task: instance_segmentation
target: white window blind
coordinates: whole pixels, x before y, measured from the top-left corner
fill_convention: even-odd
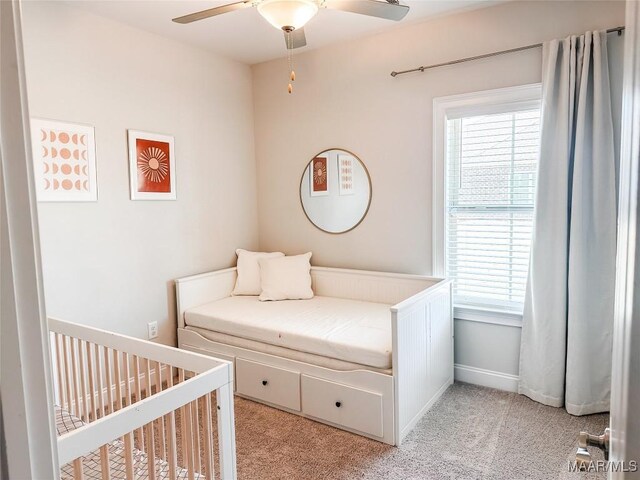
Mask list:
[[[522,312],[526,284],[532,231],[534,200],[540,133],[540,109],[529,107],[522,110],[447,119],[446,178],[446,263],[447,275],[454,280],[454,302],[461,306],[476,306]]]

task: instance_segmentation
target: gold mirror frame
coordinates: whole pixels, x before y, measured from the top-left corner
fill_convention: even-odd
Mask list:
[[[311,160],[306,164],[300,177],[299,190],[299,199],[302,210],[308,220],[314,227],[323,232],[334,235],[338,235],[350,232],[359,226],[363,222],[367,215],[371,205],[373,195],[373,191],[371,177],[366,166],[359,156],[346,149],[337,147],[335,148],[330,148],[324,149],[313,156]],[[314,159],[325,152],[333,151],[335,150],[344,152],[354,157],[358,161],[365,171],[369,185],[369,198],[367,206],[362,216],[357,223],[350,228],[346,230],[338,232],[331,232],[320,227],[314,223],[305,210],[302,198],[302,186],[306,170]]]

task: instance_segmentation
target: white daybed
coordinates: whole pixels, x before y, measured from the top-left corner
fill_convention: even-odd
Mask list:
[[[453,329],[450,281],[422,276],[317,267],[311,268],[314,299],[261,302],[256,297],[231,296],[236,279],[236,267],[188,277],[176,280],[178,339],[180,348],[225,359],[235,363],[235,394],[255,400],[393,445],[398,445],[421,417],[453,381]]]

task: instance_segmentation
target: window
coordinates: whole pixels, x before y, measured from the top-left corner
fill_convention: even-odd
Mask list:
[[[442,273],[453,280],[454,304],[459,307],[478,308],[522,314],[528,270],[533,221],[534,201],[540,134],[540,119],[539,86],[533,86],[474,94],[437,100],[435,112],[441,135],[436,137],[436,163],[440,163],[435,176],[441,187],[434,189],[440,196],[440,226],[439,233],[443,238],[435,242],[442,251],[436,252]]]

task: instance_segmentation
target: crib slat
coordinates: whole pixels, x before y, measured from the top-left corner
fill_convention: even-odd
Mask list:
[[[135,479],[133,456],[133,451],[134,445],[132,433],[129,433],[124,436],[125,452],[125,464],[128,478]],[[130,405],[132,402],[132,397],[130,381],[130,363],[129,356],[126,352],[122,352],[122,364],[123,376],[125,384],[124,402],[124,406]],[[121,385],[121,382],[117,383]]]
[[[90,342],[86,342],[87,371],[89,387],[90,403],[90,409],[88,417],[88,421],[91,422],[95,420],[96,412],[95,390],[94,369],[91,344]]]
[[[173,411],[165,417],[167,425],[166,431],[168,436],[166,440],[167,454],[166,460],[168,464],[168,476],[169,480],[176,480],[176,475],[177,463],[176,440],[175,417]]]
[[[212,426],[211,403],[211,395],[209,394],[203,397],[203,407],[204,439],[205,459],[204,457],[205,467],[205,474],[207,479],[213,480],[215,477],[213,447],[213,431]]]
[[[113,398],[113,390],[112,373],[110,361],[109,348],[107,347],[103,347],[104,357],[104,366],[106,373],[107,392],[108,408],[108,414],[113,412],[114,403]]]
[[[98,401],[100,415],[100,419],[106,415],[105,408],[104,393],[103,384],[103,376],[105,373],[102,367],[102,363],[100,355],[100,350],[102,347],[94,343],[94,352],[95,358],[97,383]]]
[[[130,380],[130,363],[129,354],[125,352],[122,352],[122,366],[125,390],[124,395],[124,399],[123,406],[127,406],[132,404],[132,394]]]
[[[152,387],[151,366],[151,362],[149,359],[145,359],[145,369],[144,373],[145,387],[145,397],[148,397],[152,395]]]
[[[86,422],[88,417],[87,416],[88,412],[87,399],[86,376],[86,371],[84,357],[84,346],[85,342],[79,339],[77,344],[78,348],[79,375],[80,379],[81,405],[80,403],[81,413],[80,418]]]
[[[107,444],[100,448],[101,472],[102,476],[102,480],[111,480],[110,463],[110,455]]]
[[[131,480],[135,479],[134,467],[133,456],[133,441],[132,434],[131,433],[124,435],[124,454],[125,460],[126,478]]]
[[[144,373],[145,393],[145,398],[152,395],[151,385],[150,360],[148,359],[144,359],[145,361]],[[152,456],[156,456],[154,438],[149,438],[149,430],[146,431],[147,437],[147,454]],[[153,437],[153,430],[151,430],[151,434]]]
[[[147,460],[148,472],[149,480],[156,480],[155,459],[154,433],[153,430],[153,422],[151,422],[146,425],[147,433],[146,431],[148,441]]]
[[[136,398],[136,402],[139,402],[142,398],[141,394],[140,379],[140,361],[139,356],[135,355],[133,360],[134,378],[134,385]],[[136,434],[138,445],[139,450],[145,451],[144,442],[144,430],[141,426],[141,428],[137,429]]]
[[[159,454],[162,459],[166,459],[165,436],[165,430],[164,425],[162,417],[158,419],[159,441]],[[156,392],[162,392],[162,366],[160,362],[155,362]]]
[[[173,411],[167,415],[167,421],[168,439],[167,444],[169,472],[169,480],[176,480],[177,460],[177,446],[176,437],[177,433],[175,421],[175,412]],[[169,366],[169,374],[167,380],[167,388],[171,388],[173,385],[173,379],[171,369]]]
[[[186,416],[186,406],[182,406],[179,410],[180,413],[179,418],[180,419],[178,428],[180,429],[181,446],[180,450],[179,463],[182,468],[186,467],[187,463],[187,446],[188,444],[187,439],[185,418]]]
[[[194,477],[193,446],[191,428],[191,404],[187,402],[181,409],[182,438],[183,442],[182,455],[183,461],[182,459],[183,466],[187,468],[188,480],[194,480],[195,476]],[[184,382],[187,372],[183,369],[179,369],[179,381],[180,383]]]
[[[187,463],[187,446],[186,419],[186,406],[182,406],[180,409],[180,418],[181,440],[181,465],[186,467]],[[182,383],[184,380],[184,369],[178,369],[178,383]]]
[[[58,403],[61,408],[65,408],[64,393],[64,378],[62,373],[64,366],[62,365],[61,350],[61,346],[60,342],[61,338],[61,335],[57,333],[54,333],[55,346],[56,362],[58,382]]]
[[[74,480],[84,480],[84,476],[82,458],[78,458],[73,462],[74,470]]]
[[[199,412],[198,403],[197,399],[192,402],[192,435],[194,443],[193,447],[194,453],[194,468],[196,472],[201,472],[201,451],[200,447],[199,424]]]
[[[192,429],[192,408],[191,401],[184,406],[185,412],[183,417],[182,417],[184,425],[187,446],[183,453],[186,457],[185,465],[186,465],[188,472],[188,480],[194,480],[194,449]]]
[[[123,405],[122,403],[123,399],[122,386],[122,381],[120,361],[119,355],[117,350],[112,350],[113,354],[114,376],[115,385],[116,401],[117,410],[121,410]]]
[[[68,345],[69,341],[68,337],[63,335],[62,338],[63,353],[64,359],[64,368],[66,399],[65,409],[70,412],[71,410],[71,393],[70,376],[69,353],[69,349]]]
[[[76,350],[76,338],[70,338],[71,362],[73,383],[74,407],[73,412],[76,417],[81,417],[80,406],[79,384],[78,377],[78,362]]]

